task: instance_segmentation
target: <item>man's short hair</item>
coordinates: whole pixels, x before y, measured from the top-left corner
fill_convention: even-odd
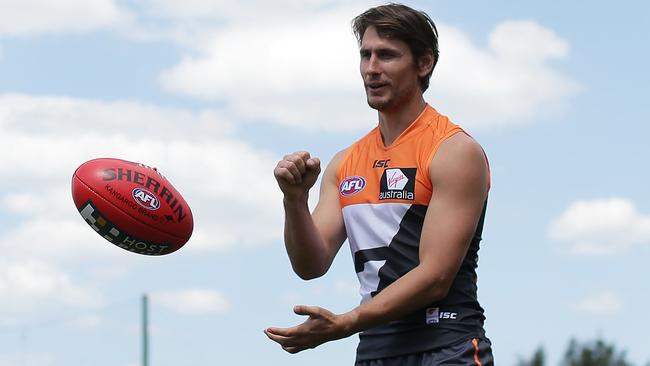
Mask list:
[[[388,37],[398,39],[406,43],[410,49],[416,62],[430,49],[433,51],[434,59],[433,67],[430,73],[420,79],[420,85],[422,92],[426,91],[429,85],[429,80],[437,62],[439,57],[437,28],[434,23],[428,15],[422,11],[415,10],[407,6],[395,3],[379,6],[369,9],[352,20],[352,27],[359,44],[361,44],[362,39],[367,27],[374,26],[381,37]]]

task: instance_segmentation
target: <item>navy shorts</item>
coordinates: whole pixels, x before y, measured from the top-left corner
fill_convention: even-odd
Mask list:
[[[477,339],[475,338],[447,347],[424,352],[380,359],[370,360],[356,361],[355,366],[451,366],[456,365],[461,366],[494,366],[494,363],[490,341],[486,339]]]

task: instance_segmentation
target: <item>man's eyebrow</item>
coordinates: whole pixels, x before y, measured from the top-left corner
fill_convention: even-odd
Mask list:
[[[397,54],[395,55],[401,54],[401,50],[389,47],[381,47],[373,48],[361,47],[359,50],[360,54],[368,53],[372,52],[388,54]]]
[[[381,46],[379,47],[363,47],[359,48],[359,52],[369,52],[373,51],[378,52],[391,52],[400,53],[399,49],[391,47]]]
[[[378,48],[377,51],[378,53],[393,54],[397,55],[402,53],[399,49],[393,48],[383,47],[385,48]]]

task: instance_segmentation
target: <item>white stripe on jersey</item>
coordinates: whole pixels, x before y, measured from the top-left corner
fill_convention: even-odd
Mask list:
[[[376,248],[387,247],[399,230],[401,221],[411,205],[403,203],[383,203],[379,204],[356,204],[345,206],[342,210],[353,262],[357,251]],[[378,272],[385,263],[385,260],[373,260],[365,262],[363,271],[357,274],[360,284],[361,303],[371,299],[370,293],[377,290],[379,282]]]
[[[379,283],[380,279],[378,273],[381,268],[386,262],[386,260],[380,260],[378,261],[368,261],[364,263],[364,270],[357,274],[360,284],[360,288],[359,292],[361,296],[361,303],[364,303],[372,298],[371,293],[377,290]]]

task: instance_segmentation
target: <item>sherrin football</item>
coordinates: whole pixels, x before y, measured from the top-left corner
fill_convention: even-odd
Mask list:
[[[171,253],[182,247],[189,239],[193,230],[193,217],[190,209],[185,200],[166,178],[155,169],[142,164],[111,158],[102,158],[88,161],[79,166],[72,176],[72,194],[75,205],[83,218],[99,235],[119,247],[138,254],[158,256]]]

